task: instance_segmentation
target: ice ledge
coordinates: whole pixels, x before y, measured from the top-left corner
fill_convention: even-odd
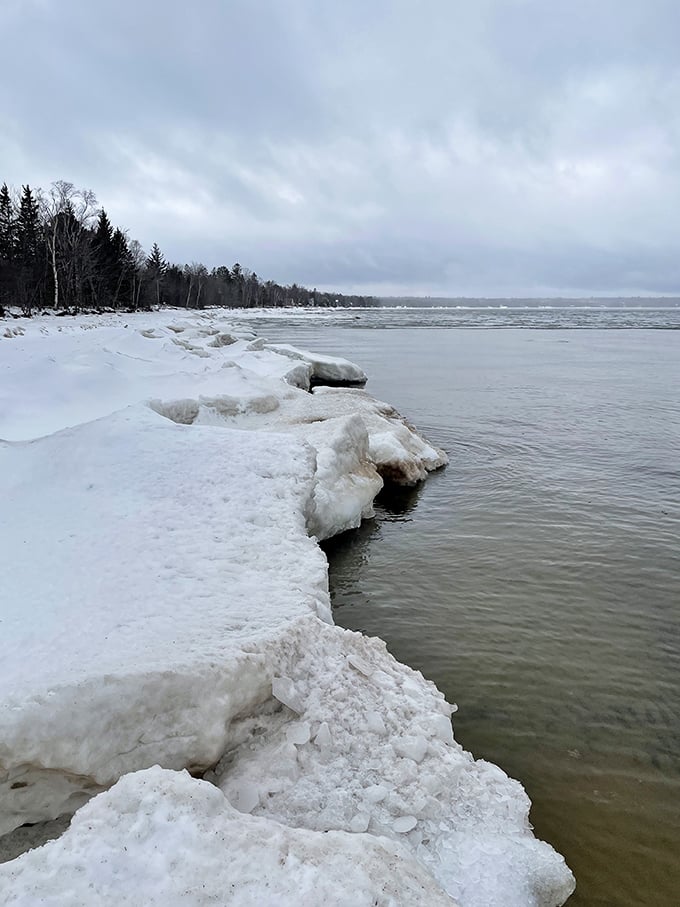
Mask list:
[[[365,372],[357,365],[341,357],[324,356],[299,349],[291,345],[276,343],[267,343],[266,348],[295,360],[299,360],[310,365],[310,380],[312,385],[337,385],[341,386],[364,385],[368,380]]]
[[[356,851],[341,835],[389,837],[465,907],[560,904],[574,884],[562,859],[530,834],[525,792],[496,768],[473,760],[453,741],[443,698],[424,678],[390,658],[382,643],[331,627],[325,558],[309,532],[321,538],[359,523],[384,477],[414,483],[445,462],[445,455],[422,439],[392,408],[357,390],[303,389],[311,365],[264,348],[260,342],[207,317],[168,325],[160,313],[129,327],[91,324],[82,333],[29,324],[10,343],[0,437],[48,435],[35,441],[0,445],[0,556],[3,560],[0,702],[0,815],[7,828],[70,811],[123,775],[155,764],[202,771],[220,762],[212,777],[241,808],[276,826],[305,827],[318,847],[334,828],[338,863]],[[76,815],[78,861],[98,865],[102,835],[85,835],[80,817],[120,811],[120,821],[168,812],[178,776],[166,771],[153,778],[154,794],[140,775],[96,799]],[[52,888],[54,904],[67,904],[70,836],[7,864],[0,877],[12,881],[0,903],[34,903],[36,876],[65,880]],[[143,848],[127,860],[113,844],[121,869],[104,903],[124,903],[118,892],[135,883],[129,867],[145,863]],[[187,865],[195,896],[204,880],[193,850]],[[330,902],[355,895],[353,876]],[[432,895],[414,896],[407,903],[438,903]],[[199,832],[185,814],[187,841]],[[191,780],[183,779],[181,794],[192,800]],[[388,862],[399,883],[402,859]],[[277,831],[292,849],[295,833]]]

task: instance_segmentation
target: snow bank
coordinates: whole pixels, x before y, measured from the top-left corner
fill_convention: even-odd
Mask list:
[[[291,907],[332,904],[347,907],[397,907],[404,904],[432,907],[456,907],[422,866],[395,843],[373,836],[330,832],[324,835],[241,814],[230,806],[218,789],[183,772],[174,773],[156,767],[126,777],[80,810],[61,839],[0,868],[0,904],[27,907],[39,904],[75,907],[134,905],[191,905],[227,904],[237,907],[264,904]]]
[[[448,707],[434,686],[387,654],[383,643],[332,627],[325,558],[315,541],[354,526],[369,515],[383,476],[414,483],[446,458],[390,408],[355,388],[308,390],[318,358],[293,359],[212,315],[173,322],[163,311],[152,316],[12,323],[20,332],[0,340],[0,463],[0,613],[0,826],[4,830],[82,809],[64,837],[5,865],[0,876],[13,882],[1,903],[73,903],[72,890],[87,903],[88,887],[71,888],[78,871],[102,882],[102,903],[122,903],[144,890],[144,904],[157,895],[201,904],[203,883],[227,903],[257,902],[263,876],[281,904],[309,889],[309,902],[448,903],[444,890],[466,907],[560,904],[574,885],[562,858],[532,836],[527,817],[529,803],[521,787],[494,767],[474,760],[453,741]],[[207,774],[224,792],[165,770],[130,775],[104,794],[121,776],[156,765]]]
[[[0,337],[0,437],[10,441],[30,439],[88,421],[148,399],[196,399],[202,394],[214,396],[232,391],[239,397],[256,393],[252,386],[256,376],[260,379],[258,391],[276,396],[282,381],[308,389],[312,366],[264,349],[264,341],[255,339],[252,332],[234,330],[230,323],[200,315],[190,320],[173,319],[168,312],[142,315],[110,316],[85,316],[75,319],[40,318],[10,322],[11,329],[23,331],[19,336]],[[233,377],[230,369],[246,363],[251,383]]]

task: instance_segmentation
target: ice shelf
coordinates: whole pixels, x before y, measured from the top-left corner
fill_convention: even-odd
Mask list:
[[[460,904],[464,907],[551,907],[565,902],[574,881],[562,857],[532,835],[527,794],[498,768],[473,758],[453,740],[449,706],[431,682],[390,656],[382,642],[332,626],[325,557],[317,541],[360,524],[384,480],[416,483],[447,460],[390,406],[353,387],[312,387],[320,381],[359,383],[364,372],[350,362],[268,343],[220,312],[185,315],[162,311],[137,315],[12,320],[12,331],[0,336],[0,671],[0,834],[76,812],[71,826],[61,837],[0,865],[0,904],[92,904],[146,903]]]

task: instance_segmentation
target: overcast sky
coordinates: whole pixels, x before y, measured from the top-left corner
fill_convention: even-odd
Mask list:
[[[112,219],[147,248],[156,240],[169,261],[232,265],[237,260],[263,277],[326,288],[390,294],[503,295],[680,293],[680,8],[678,0],[232,0],[95,0],[0,0],[1,76],[0,181],[46,187],[57,178],[94,190]]]

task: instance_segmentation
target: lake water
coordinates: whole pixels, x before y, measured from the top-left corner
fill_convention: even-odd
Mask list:
[[[678,907],[680,896],[680,335],[680,310],[418,310],[328,313],[257,319],[259,334],[356,360],[369,373],[369,392],[394,404],[450,456],[450,465],[421,486],[383,497],[375,520],[327,545],[336,623],[383,637],[396,657],[419,669],[460,707],[453,720],[457,739],[477,756],[494,761],[524,784],[533,802],[531,817],[537,833],[564,854],[578,881],[570,905]]]

